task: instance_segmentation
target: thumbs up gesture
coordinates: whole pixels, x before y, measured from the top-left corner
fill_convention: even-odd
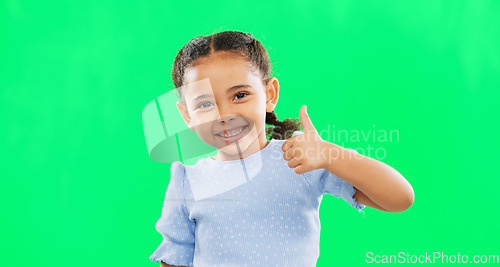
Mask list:
[[[327,158],[323,154],[327,147],[328,142],[324,141],[319,135],[307,113],[307,108],[304,104],[300,111],[300,118],[303,128],[303,134],[292,137],[285,141],[282,147],[284,153],[283,158],[288,161],[288,166],[295,169],[293,170],[298,174],[302,174],[317,169],[326,167]]]

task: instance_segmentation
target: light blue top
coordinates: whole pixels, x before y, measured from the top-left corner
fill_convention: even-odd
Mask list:
[[[320,222],[319,217],[319,208],[323,194],[329,194],[344,200],[360,212],[365,206],[357,203],[353,197],[355,190],[352,185],[324,169],[319,169],[302,174],[296,174],[283,157],[282,146],[285,140],[271,139],[269,144],[263,149],[243,159],[231,161],[218,161],[209,157],[200,159],[195,165],[187,166],[176,160],[171,166],[171,177],[166,193],[161,215],[155,226],[164,239],[149,259],[156,261],[162,261],[170,265],[189,266],[315,266],[319,255]],[[292,136],[303,133],[297,130]]]

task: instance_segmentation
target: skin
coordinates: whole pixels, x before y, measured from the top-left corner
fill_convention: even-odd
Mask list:
[[[202,60],[196,65],[186,71],[184,82],[193,84],[197,81],[208,79],[212,89],[207,92],[212,92],[215,98],[207,109],[195,109],[196,103],[190,103],[189,99],[208,91],[200,90],[203,86],[189,88],[185,91],[187,108],[182,101],[178,101],[177,105],[186,123],[192,130],[196,130],[199,136],[207,142],[217,147],[219,152],[215,159],[223,161],[244,158],[264,148],[268,143],[265,134],[265,112],[272,112],[277,104],[279,93],[279,81],[274,77],[264,86],[261,81],[261,76],[249,68],[249,63],[242,59],[236,59],[225,52],[223,52]],[[322,140],[303,106],[300,111],[300,116],[304,131],[304,134],[290,138],[283,144],[284,158],[297,174],[302,174],[316,169],[323,168],[341,178],[352,185],[356,190],[354,196],[358,203],[380,210],[388,212],[401,212],[407,209],[413,204],[414,198],[413,188],[401,174],[389,165],[371,158],[355,153],[335,144]],[[225,128],[226,124],[230,127],[241,124],[249,123],[255,126],[238,143],[241,153],[238,153],[238,148],[234,144],[216,143],[213,133]],[[227,89],[240,84],[247,84],[252,87],[241,89],[250,94],[240,99],[235,99],[235,95],[242,90],[227,91]]]
[[[195,66],[186,69],[184,80],[185,89],[184,94],[185,102],[177,100],[177,106],[187,126],[196,132],[201,139],[218,149],[215,160],[226,161],[244,158],[261,150],[268,144],[265,133],[265,114],[275,109],[279,96],[279,84],[277,78],[273,77],[264,86],[259,73],[249,69],[249,63],[242,59],[236,59],[226,52],[218,52],[208,58],[200,59]],[[409,208],[414,200],[413,188],[401,174],[388,165],[374,159],[355,153],[335,144],[322,140],[303,106],[299,112],[304,131],[304,134],[289,138],[282,146],[284,160],[288,160],[288,166],[298,174],[302,174],[317,169],[323,168],[351,184],[356,190],[354,196],[358,203],[387,212],[401,212]],[[225,129],[245,124],[252,125],[244,131],[245,137],[232,144],[222,142],[213,135]],[[212,95],[200,101],[192,101],[195,97],[204,94]],[[244,84],[250,86],[229,91],[232,86]],[[174,266],[161,262],[161,267]]]
[[[260,73],[251,70],[247,61],[237,58],[226,52],[219,52],[209,58],[203,58],[194,66],[186,69],[184,79],[185,88],[183,92],[185,102],[177,100],[177,106],[187,126],[192,130],[196,131],[197,135],[206,143],[216,148],[219,153],[215,156],[216,160],[225,161],[242,159],[263,149],[268,143],[265,131],[265,121],[266,113],[274,110],[278,101],[279,91],[279,82],[274,76],[264,86]],[[247,125],[240,140],[229,144],[215,134],[243,125]],[[208,97],[194,101],[200,95],[210,95]],[[234,86],[247,85],[247,87],[241,87],[231,90]]]
[[[274,76],[264,85],[260,74],[250,69],[247,61],[235,58],[226,52],[218,52],[210,57],[199,60],[195,66],[186,69],[184,79],[184,101],[177,101],[177,106],[186,124],[190,129],[195,131],[202,140],[218,149],[218,153],[214,159],[224,161],[242,159],[261,150],[269,144],[265,132],[265,122],[266,112],[272,112],[276,107],[279,96],[279,82]],[[240,125],[249,125],[243,132],[245,136],[236,142],[229,144],[220,140],[214,133],[231,129]],[[212,96],[195,102],[194,98],[206,94]],[[236,85],[248,85],[248,87],[240,87],[235,90],[228,90]],[[161,267],[175,266],[161,262]]]
[[[406,179],[397,171],[389,165],[369,157],[355,153],[335,144],[322,140],[315,128],[308,114],[305,105],[300,109],[300,116],[304,131],[304,134],[292,137],[285,141],[282,147],[284,159],[289,161],[288,166],[293,169],[298,174],[302,174],[316,169],[323,168],[341,178],[352,185],[356,190],[354,196],[358,203],[366,205],[387,212],[401,212],[407,209],[413,204],[414,198],[414,193],[413,189]]]

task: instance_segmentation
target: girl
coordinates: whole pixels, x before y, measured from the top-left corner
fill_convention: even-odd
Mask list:
[[[171,177],[166,193],[161,216],[155,226],[164,239],[149,259],[167,266],[315,266],[319,255],[319,240],[320,234],[319,207],[324,193],[343,199],[360,212],[366,205],[387,212],[402,212],[412,205],[414,197],[413,189],[403,176],[386,164],[321,139],[303,106],[300,112],[300,122],[293,120],[278,121],[274,110],[278,102],[279,84],[275,77],[270,77],[270,63],[266,49],[250,34],[234,31],[228,31],[192,39],[178,52],[173,65],[172,76],[179,99],[177,106],[187,126],[208,144],[217,148],[217,155],[200,159],[195,165],[189,166],[177,161],[171,165]],[[275,125],[266,131],[265,124]],[[266,134],[270,134],[271,140],[267,140]],[[299,131],[302,123],[303,132]]]

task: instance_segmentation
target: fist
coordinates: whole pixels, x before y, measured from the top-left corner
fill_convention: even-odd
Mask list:
[[[285,141],[282,147],[284,159],[288,161],[288,166],[295,169],[293,170],[298,174],[302,174],[317,169],[325,167],[326,158],[322,158],[320,151],[325,149],[328,143],[320,137],[307,113],[307,108],[304,104],[300,111],[300,118],[303,129],[303,134],[292,137]]]

